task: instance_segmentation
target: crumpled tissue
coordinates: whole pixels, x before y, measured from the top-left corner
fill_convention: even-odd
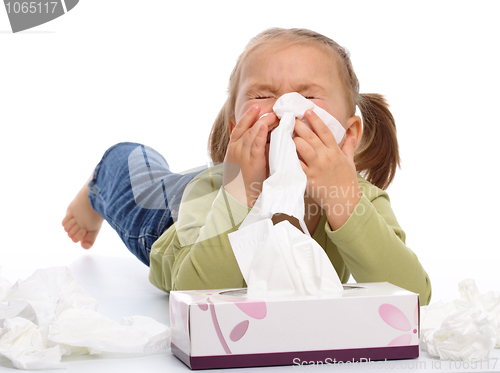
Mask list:
[[[270,176],[264,181],[262,191],[254,206],[237,231],[228,235],[235,256],[248,288],[247,293],[251,296],[322,295],[343,291],[342,285],[334,268],[321,246],[310,236],[304,220],[305,211],[304,198],[307,179],[301,167],[292,137],[294,130],[296,116],[301,118],[307,109],[319,109],[313,103],[297,93],[290,93],[279,98],[273,108],[280,120],[280,124],[271,134],[269,157]],[[273,226],[272,215],[282,213],[297,218],[302,231],[285,220]],[[343,135],[342,131],[334,128],[336,120],[325,111],[322,115],[335,131],[338,144],[342,139]]]
[[[313,101],[307,99],[297,92],[293,92],[282,95],[273,107],[273,110],[280,119],[286,112],[291,110],[295,116],[311,128],[312,128],[310,124],[304,116],[305,110],[313,110],[329,129],[333,134],[338,144],[340,144],[345,134],[345,129],[336,118],[331,115],[325,110],[315,105]]]
[[[10,359],[15,367],[21,369],[50,369],[67,367],[60,362],[63,355],[78,354],[99,354],[103,352],[124,353],[153,353],[165,350],[170,346],[170,328],[148,317],[136,316],[124,319],[119,323],[104,317],[96,312],[98,304],[82,287],[78,279],[65,267],[55,267],[46,269],[39,269],[32,276],[13,285],[0,276],[0,355]]]
[[[473,279],[468,279],[458,283],[460,298],[449,303],[437,302],[431,305],[421,307],[421,348],[433,356],[443,360],[484,359],[488,358],[491,350],[496,347],[500,347],[500,293],[492,291],[481,295]]]

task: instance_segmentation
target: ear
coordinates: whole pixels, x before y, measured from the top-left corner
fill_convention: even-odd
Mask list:
[[[235,126],[236,121],[235,119],[235,115],[231,115],[229,118],[230,126],[230,134],[231,134]]]
[[[355,137],[356,141],[355,143],[355,147],[358,145],[361,139],[362,133],[362,122],[360,117],[358,116],[353,116],[348,119],[346,129],[345,139],[346,139],[350,137]]]

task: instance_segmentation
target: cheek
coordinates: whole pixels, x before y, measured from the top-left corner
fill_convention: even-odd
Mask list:
[[[267,99],[265,100],[259,100],[259,103],[257,103],[261,108],[259,115],[259,117],[263,115],[268,113],[273,112],[273,107],[276,101],[275,99]]]
[[[346,119],[344,113],[344,111],[337,105],[330,105],[326,102],[321,100],[312,100],[317,106],[323,109],[336,118],[342,125],[344,128],[346,125]]]
[[[273,107],[276,100],[272,99],[266,100],[252,100],[248,101],[242,106],[236,108],[235,116],[238,123],[243,116],[252,106],[257,105],[260,107],[259,118],[263,115],[269,113],[273,111]]]

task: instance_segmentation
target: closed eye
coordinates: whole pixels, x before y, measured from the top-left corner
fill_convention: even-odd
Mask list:
[[[315,97],[313,96],[305,96],[305,98],[311,100],[311,99],[315,99]]]
[[[260,96],[256,97],[256,99],[268,99],[273,97],[270,96]]]

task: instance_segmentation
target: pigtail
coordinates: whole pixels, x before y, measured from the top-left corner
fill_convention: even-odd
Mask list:
[[[208,147],[208,151],[209,155],[213,162],[218,163],[223,162],[225,157],[226,152],[230,137],[230,133],[228,123],[229,120],[227,116],[226,103],[222,108],[216,118],[213,125],[209,136]]]
[[[360,142],[357,148],[354,160],[358,172],[362,173],[367,180],[376,186],[382,189],[386,189],[394,178],[397,167],[400,166],[400,161],[395,122],[385,98],[379,94],[361,94],[357,103],[363,117],[363,134]]]

